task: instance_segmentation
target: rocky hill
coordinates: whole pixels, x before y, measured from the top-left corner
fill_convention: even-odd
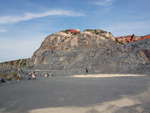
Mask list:
[[[30,65],[35,68],[38,69],[59,70],[69,70],[70,73],[74,73],[83,74],[86,67],[90,68],[90,73],[139,73],[148,74],[149,72],[150,50],[150,40],[148,39],[141,41],[139,41],[128,43],[121,45],[117,45],[117,44],[112,34],[105,31],[96,29],[97,30],[85,30],[84,32],[77,34],[73,34],[67,30],[56,33],[53,34],[45,38],[45,39],[41,45],[41,46],[33,55],[31,59]]]
[[[27,69],[38,70],[53,70],[62,71],[69,75],[72,74],[84,74],[85,72],[85,68],[89,67],[89,73],[116,73],[131,74],[129,73],[145,74],[149,74],[150,72],[150,39],[148,39],[117,45],[117,43],[115,39],[111,33],[102,30],[96,29],[90,30],[92,29],[88,29],[80,33],[74,33],[68,30],[61,31],[50,35],[50,36],[46,37],[44,41],[42,43],[39,49],[35,51],[32,57],[26,61],[26,65],[25,66],[29,68]]]
[[[17,68],[24,67],[28,66],[28,64],[30,60],[30,58],[26,59],[21,59],[10,61],[5,62],[1,63],[0,64],[0,70],[5,70],[13,68]]]
[[[112,34],[102,30],[97,29],[93,30],[86,30],[81,33],[79,33],[75,34],[67,30],[55,33],[45,38],[45,39],[42,43],[40,48],[34,53],[31,59],[31,65],[34,67],[38,67],[39,65],[41,69],[44,65],[44,68],[53,69],[69,69],[66,67],[70,66],[70,62],[72,62],[74,58],[75,59],[79,61],[83,58],[84,60],[85,55],[86,54],[82,55],[83,51],[85,53],[87,50],[99,48],[111,47],[115,45],[116,45],[115,39],[114,38]],[[56,66],[56,67],[54,66],[55,64]]]

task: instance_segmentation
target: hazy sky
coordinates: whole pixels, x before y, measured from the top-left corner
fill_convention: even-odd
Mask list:
[[[62,30],[74,28],[75,29],[79,28],[82,32],[84,29],[102,29],[112,33],[114,36],[131,35],[129,34],[142,35],[146,35],[150,33],[150,7],[149,9],[150,0],[0,0],[0,62],[25,58],[30,58],[35,50],[37,50],[40,46],[45,37],[51,34]]]

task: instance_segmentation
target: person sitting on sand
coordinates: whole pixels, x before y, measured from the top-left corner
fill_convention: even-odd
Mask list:
[[[32,78],[35,79],[36,79],[35,74],[36,73],[32,72]]]

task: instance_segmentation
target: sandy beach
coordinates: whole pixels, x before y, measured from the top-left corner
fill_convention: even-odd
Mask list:
[[[83,75],[74,75],[70,77],[74,77],[85,78],[95,78],[108,77],[142,77],[147,75],[133,74],[86,74],[88,75],[85,74]]]
[[[150,77],[146,76],[132,75],[128,76],[118,75],[89,75],[76,75],[72,76],[65,76],[43,77],[39,77],[35,80],[21,80],[14,83],[7,84],[0,84],[0,113],[121,113],[119,112],[126,113],[146,113],[150,112],[150,106],[149,108],[150,102]]]
[[[125,97],[121,97],[123,98],[117,100],[103,103],[99,105],[92,106],[80,107],[61,107],[53,108],[55,107],[42,109],[37,109],[29,111],[29,113],[113,113],[117,111],[120,112],[118,111],[123,112],[119,109],[122,109],[126,107],[136,106],[137,105],[141,104],[141,102],[137,100],[130,97],[131,98],[127,97],[129,98]],[[143,108],[139,106],[135,107],[135,110],[140,113],[141,112],[143,111]],[[126,111],[128,111],[127,109]]]

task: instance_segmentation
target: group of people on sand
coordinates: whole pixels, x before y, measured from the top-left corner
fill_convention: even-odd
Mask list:
[[[32,71],[32,72],[28,74],[28,80],[30,80],[32,78],[34,81],[36,79],[36,75],[35,71]],[[88,72],[88,68],[84,69],[86,70],[86,75]],[[49,75],[45,74],[45,78],[46,77]],[[50,75],[53,76],[53,75],[54,74]]]

